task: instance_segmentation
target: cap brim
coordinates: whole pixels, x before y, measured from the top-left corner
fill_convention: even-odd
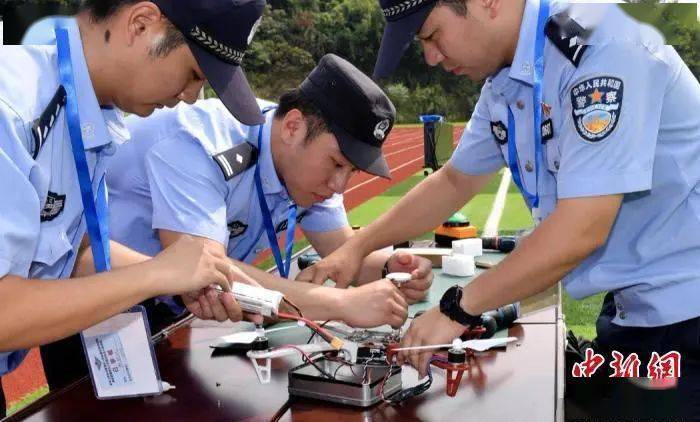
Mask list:
[[[391,179],[391,173],[380,146],[375,146],[356,139],[341,127],[331,122],[330,124],[332,132],[336,136],[341,151],[346,158],[358,169],[368,173],[388,179]]]
[[[412,14],[400,20],[387,22],[382,38],[377,60],[374,68],[373,77],[375,80],[387,77],[391,75],[397,67],[403,55],[411,43],[432,10],[435,4],[429,4]]]
[[[207,79],[222,102],[235,118],[245,125],[257,125],[262,124],[264,120],[256,99],[241,67],[227,63],[210,54],[194,43],[187,40],[192,52]]]

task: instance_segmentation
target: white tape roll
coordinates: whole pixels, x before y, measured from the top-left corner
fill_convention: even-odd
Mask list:
[[[480,238],[472,238],[468,239],[464,239],[458,240],[452,242],[452,250],[453,254],[458,254],[474,256],[480,256],[483,254],[482,241]]]
[[[475,274],[475,266],[474,257],[468,255],[454,254],[456,255],[442,256],[442,269],[443,273],[450,275],[463,277],[472,276]]]

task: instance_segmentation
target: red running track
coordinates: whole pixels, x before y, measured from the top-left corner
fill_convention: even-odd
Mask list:
[[[419,127],[412,128],[397,128],[392,131],[383,148],[388,163],[391,171],[392,179],[388,180],[364,173],[358,173],[351,178],[345,193],[345,206],[348,211],[380,194],[395,184],[399,183],[423,168],[423,130]],[[6,376],[2,377],[2,382],[8,405],[37,390],[46,384],[40,356],[37,349],[33,349],[19,368]],[[460,137],[464,126],[454,128],[454,135],[455,143]],[[264,260],[271,254],[267,251],[261,255],[260,260]],[[297,231],[297,239],[301,239],[302,233]]]

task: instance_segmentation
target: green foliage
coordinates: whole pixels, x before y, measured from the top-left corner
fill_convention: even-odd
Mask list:
[[[371,74],[384,26],[384,20],[376,0],[270,0],[259,32],[247,55],[245,67],[249,79],[258,96],[273,100],[286,90],[298,86],[323,55],[331,52],[346,58],[367,74]],[[419,114],[434,113],[446,115],[449,121],[467,121],[479,96],[480,85],[425,64],[419,44],[414,44],[409,47],[397,71],[384,88],[397,107],[399,123],[417,123]],[[700,26],[696,22],[694,5],[659,5],[643,0],[642,4],[625,5],[627,12],[658,27],[674,45],[696,76],[700,71]]]
[[[271,0],[259,31],[246,57],[245,69],[250,82],[259,97],[275,100],[283,91],[297,86],[313,68],[319,59],[326,53],[334,53],[349,60],[365,73],[371,74],[375,61],[385,21],[375,0]],[[397,74],[386,88],[399,113],[399,123],[416,123],[420,114],[431,113],[445,114],[451,121],[466,121],[478,95],[479,86],[468,81],[429,67],[423,61],[419,47],[416,43],[410,47]]]

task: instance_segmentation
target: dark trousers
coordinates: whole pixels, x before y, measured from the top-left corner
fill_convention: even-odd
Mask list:
[[[625,327],[617,325],[612,322],[616,314],[614,299],[612,294],[608,293],[605,298],[602,309],[596,324],[597,337],[593,343],[594,350],[605,357],[605,364],[598,369],[595,379],[585,378],[575,379],[573,391],[582,391],[581,384],[590,383],[588,402],[589,408],[596,408],[588,416],[620,418],[659,418],[670,421],[700,421],[700,317],[661,327]],[[609,365],[613,360],[612,351],[620,352],[625,359],[632,353],[636,353],[640,359],[639,377],[647,377],[647,367],[653,351],[663,355],[670,351],[677,351],[681,354],[680,376],[677,389],[652,391],[638,388],[625,379],[609,377],[613,372]],[[567,420],[577,420],[571,414],[567,412]]]

